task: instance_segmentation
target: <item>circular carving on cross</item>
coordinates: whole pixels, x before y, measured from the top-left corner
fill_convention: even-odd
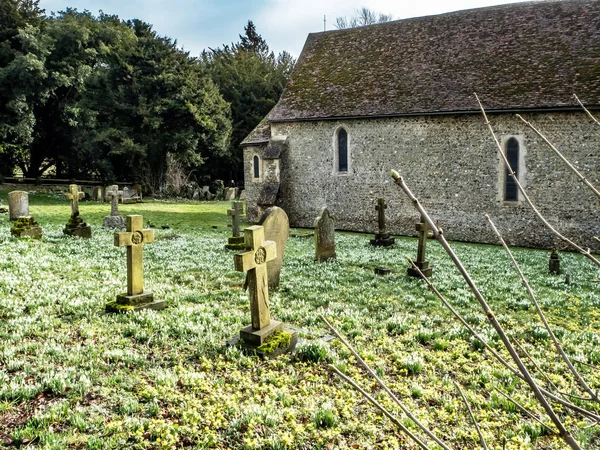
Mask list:
[[[266,260],[266,250],[264,247],[260,247],[256,250],[255,255],[255,263],[258,264],[264,264]]]
[[[132,235],[132,236],[131,240],[133,244],[138,245],[142,243],[144,239],[143,233],[140,231],[135,231]]]

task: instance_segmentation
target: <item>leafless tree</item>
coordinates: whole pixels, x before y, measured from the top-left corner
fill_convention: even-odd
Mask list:
[[[355,10],[355,15],[349,18],[342,16],[336,18],[336,23],[333,25],[338,29],[345,29],[387,22],[394,20],[393,16],[389,14],[377,13],[365,7]]]

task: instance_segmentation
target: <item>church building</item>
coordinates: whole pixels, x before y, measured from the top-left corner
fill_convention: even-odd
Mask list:
[[[600,187],[600,127],[589,118],[574,97],[575,93],[591,112],[600,116],[600,0],[562,0],[512,4],[409,19],[356,28],[310,34],[280,100],[270,113],[243,142],[248,219],[257,221],[262,211],[274,204],[285,209],[294,227],[312,227],[322,207],[326,205],[336,218],[336,229],[369,232],[377,231],[376,198],[386,198],[388,232],[400,235],[414,235],[418,212],[390,176],[390,169],[396,169],[449,239],[487,243],[497,242],[483,214],[489,214],[509,244],[545,248],[565,248],[542,224],[524,200],[507,172],[473,93],[478,94],[503,149],[531,199],[554,227],[583,246],[600,247],[593,237],[600,235],[600,201],[516,114],[534,124],[595,186]]]

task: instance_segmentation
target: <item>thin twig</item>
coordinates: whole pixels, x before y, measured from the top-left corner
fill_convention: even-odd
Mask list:
[[[473,327],[469,325],[466,321],[450,304],[431,282],[421,271],[411,259],[407,258],[412,265],[429,287],[459,321],[471,332],[472,336],[479,340],[490,353],[515,376],[524,381],[524,377],[517,369],[512,366],[476,332]],[[590,419],[600,421],[600,416],[563,399],[555,395],[544,388],[540,387],[540,391],[546,396],[556,402]]]
[[[460,322],[471,332],[472,336],[479,340],[490,353],[515,376],[525,382],[523,375],[515,368],[511,365],[494,349],[489,345],[483,337],[479,335],[475,329],[453,308],[447,300],[421,271],[411,259],[407,258],[408,260],[428,286]],[[590,419],[600,421],[600,416],[594,413],[565,400],[555,395],[541,386],[540,391],[546,396],[556,402]]]
[[[494,388],[497,392],[517,406],[518,408],[541,425],[547,429],[552,433],[554,434],[558,434],[556,430],[553,429],[545,424],[534,415],[521,405],[515,400],[508,395],[504,393],[497,388]]]
[[[556,391],[560,392],[559,388],[552,382],[548,376],[541,368],[533,358],[517,340],[513,337],[514,342],[525,355],[532,363],[535,367],[546,380]]]
[[[329,329],[355,357],[359,363],[377,382],[386,392],[390,397],[402,410],[416,425],[439,445],[446,450],[451,450],[448,446],[432,432],[419,421],[412,413],[396,396],[389,388],[379,377],[376,373],[362,358],[356,351],[349,342],[348,343],[335,328],[327,320],[323,315],[319,316]]]
[[[431,450],[426,444],[421,441],[409,430],[392,414],[365,391],[359,386],[350,378],[345,375],[338,369],[333,365],[329,365],[329,369],[333,371],[345,381],[351,385],[357,390],[368,400],[374,405],[408,436],[416,442],[419,446],[425,450]]]
[[[483,450],[489,450],[480,428],[476,419],[475,418],[470,406],[467,400],[465,395],[457,382],[453,378],[452,380],[460,394],[466,406],[468,412],[480,438],[481,443]]]
[[[588,385],[571,362],[551,328],[537,300],[533,291],[509,248],[493,222],[487,213],[485,216],[489,223],[494,233],[495,233],[520,277],[523,285],[525,288],[545,328],[552,340],[557,351],[583,390],[595,401],[600,402],[600,400]]]
[[[476,99],[479,104],[486,123],[498,148],[509,174],[513,179],[523,197],[543,224],[556,236],[585,256],[595,264],[600,267],[600,261],[593,256],[590,251],[584,249],[557,231],[544,217],[533,203],[522,186],[512,168],[498,140],[488,119],[484,109],[476,93],[474,93]]]
[[[593,116],[589,110],[585,107],[576,94],[573,94],[573,95],[576,100],[588,115],[596,124],[600,126],[600,122]]]
[[[578,363],[589,367],[595,369],[593,370],[597,370],[599,369],[598,367],[588,363],[582,361],[577,359],[573,358],[573,362],[574,361]]]
[[[536,134],[542,138],[542,139],[576,175],[577,177],[593,191],[596,196],[600,198],[600,193],[590,181],[573,165],[566,158],[544,135],[529,122],[523,118],[520,114],[516,114],[517,119],[518,118],[531,128]]]
[[[416,197],[405,183],[402,177],[396,171],[392,171],[392,176],[395,182],[407,195],[411,200],[423,219],[427,221],[435,237],[447,253],[461,274],[473,293],[491,324],[500,338],[525,380],[532,390],[535,396],[559,431],[562,438],[573,450],[580,450],[581,448],[570,433],[566,428],[550,404],[541,392],[539,387],[523,363],[507,336],[502,326],[497,319],[493,311],[476,286],[473,280],[456,254],[448,243],[445,237]]]

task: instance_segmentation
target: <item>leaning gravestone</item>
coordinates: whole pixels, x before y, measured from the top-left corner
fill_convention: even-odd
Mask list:
[[[122,191],[112,191],[107,194],[111,197],[111,213],[109,216],[105,216],[103,226],[107,228],[125,228],[125,218],[119,214],[118,209],[118,200],[120,195],[122,195]]]
[[[149,229],[143,229],[143,217],[140,215],[132,215],[127,217],[127,232],[115,232],[114,239],[115,246],[121,247],[127,246],[127,293],[118,295],[116,300],[106,304],[106,312],[123,312],[134,311],[144,309],[152,309],[159,310],[165,308],[166,304],[164,301],[155,301],[152,293],[148,291],[144,291],[143,274],[143,245],[154,242],[154,231]]]
[[[9,214],[9,219],[12,221],[16,221],[20,217],[25,217],[29,216],[29,211],[28,192],[22,191],[13,191],[8,194]]]
[[[336,258],[335,243],[335,235],[334,216],[331,215],[327,207],[324,207],[321,212],[320,216],[315,220],[315,261],[322,262]]]
[[[276,206],[266,209],[258,224],[264,227],[265,240],[276,242],[277,256],[272,260],[267,263],[268,281],[269,289],[273,290],[278,288],[280,283],[280,277],[284,253],[286,244],[289,234],[289,220],[287,215],[284,210]]]
[[[284,323],[277,321],[271,320],[269,308],[269,294],[267,268],[267,263],[275,259],[277,255],[277,244],[272,241],[265,241],[263,226],[253,226],[245,229],[245,242],[247,251],[234,256],[235,271],[247,272],[247,282],[250,300],[252,325],[240,330],[240,344],[245,348],[265,356],[274,357],[293,350],[297,342],[297,332],[284,328]]]
[[[65,198],[71,201],[72,213],[68,222],[62,232],[67,235],[84,238],[91,238],[92,236],[91,227],[79,216],[79,201],[85,197],[85,193],[81,192],[76,184],[71,184],[69,187],[69,192],[65,194]]]
[[[391,236],[386,230],[385,217],[385,209],[387,209],[387,205],[384,198],[378,198],[376,208],[378,212],[378,232],[373,239],[370,240],[370,244],[376,246],[383,246],[387,247],[393,245],[395,242],[395,238]]]
[[[26,237],[34,239],[41,239],[42,235],[42,228],[35,220],[32,216],[22,216],[17,219],[10,231],[13,236],[20,238]]]

